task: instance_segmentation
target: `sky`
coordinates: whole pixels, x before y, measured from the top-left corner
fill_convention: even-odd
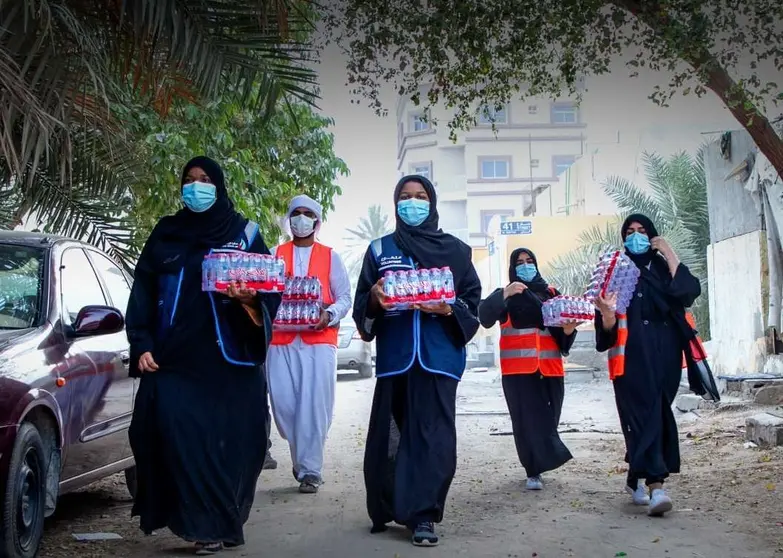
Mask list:
[[[355,227],[372,204],[379,203],[390,215],[393,210],[391,193],[398,176],[396,168],[396,124],[394,114],[396,98],[393,90],[382,91],[382,98],[391,114],[385,117],[378,116],[368,107],[352,97],[346,84],[345,58],[336,47],[330,47],[321,56],[322,63],[318,67],[322,99],[319,103],[320,111],[334,119],[335,153],[345,161],[352,174],[338,181],[344,193],[335,200],[335,210],[328,215],[320,234],[320,240],[341,252],[344,248],[345,227]],[[737,123],[722,103],[712,94],[702,98],[676,96],[667,108],[657,107],[648,97],[656,84],[666,84],[666,76],[648,72],[629,79],[627,70],[618,62],[610,75],[588,78],[588,90],[582,104],[583,117],[587,125],[588,142],[595,145],[617,142],[618,133],[623,143],[638,144],[638,154],[645,150],[667,155],[681,150],[694,151],[710,134],[704,133],[738,128]],[[640,176],[626,178],[639,180]]]

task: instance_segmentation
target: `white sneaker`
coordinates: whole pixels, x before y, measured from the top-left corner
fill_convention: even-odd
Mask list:
[[[537,490],[535,491],[543,490],[544,486],[542,480],[540,476],[532,477],[527,478],[526,486],[527,490]]]
[[[654,516],[658,517],[663,516],[663,514],[672,510],[673,506],[672,500],[670,498],[666,493],[664,489],[654,489],[651,494],[648,512],[648,516]]]
[[[625,488],[626,492],[632,496],[633,503],[636,505],[641,506],[649,505],[650,501],[650,498],[646,490],[646,487],[640,484],[635,490],[627,485]]]

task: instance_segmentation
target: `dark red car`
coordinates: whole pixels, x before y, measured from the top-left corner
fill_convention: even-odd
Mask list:
[[[127,433],[131,419],[136,386],[128,371],[129,356],[123,316],[130,293],[131,278],[107,255],[84,243],[42,234],[0,231],[0,558],[31,558],[38,553],[45,518],[54,513],[58,496],[124,470],[133,494],[135,470]]]

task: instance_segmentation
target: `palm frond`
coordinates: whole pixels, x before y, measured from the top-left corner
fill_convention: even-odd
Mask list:
[[[617,176],[610,176],[603,184],[604,191],[615,203],[618,207],[621,214],[642,213],[646,215],[655,222],[661,222],[663,217],[657,204],[653,198],[627,179]]]
[[[59,164],[62,177],[69,175],[72,125],[103,130],[106,138],[122,126],[112,118],[112,105],[122,89],[132,84],[137,91],[150,97],[154,107],[165,113],[175,96],[213,98],[229,82],[247,99],[253,99],[259,111],[274,107],[279,96],[290,95],[312,104],[317,100],[315,72],[307,65],[315,55],[301,39],[310,26],[296,0],[204,0],[192,3],[186,0],[84,0],[65,3],[59,0],[20,0],[16,2],[0,2],[0,120],[0,155],[18,175],[35,176],[38,165]]]

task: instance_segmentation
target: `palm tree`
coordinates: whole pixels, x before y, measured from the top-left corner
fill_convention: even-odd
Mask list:
[[[143,144],[129,132],[138,107],[151,108],[163,119],[174,102],[182,99],[195,103],[223,96],[230,83],[244,99],[252,99],[259,112],[271,113],[283,98],[295,97],[311,104],[315,99],[315,73],[307,65],[313,54],[302,40],[312,27],[306,0],[233,0],[229,2],[202,0],[19,0],[0,3],[0,160],[0,186],[15,196],[14,212],[5,204],[0,207],[0,223],[17,223],[28,214],[46,215],[55,226],[46,227],[54,232],[72,235],[83,233],[107,242],[125,234],[122,209],[129,199],[129,185],[144,168]]]
[[[347,250],[345,254],[346,266],[353,281],[357,279],[362,265],[364,255],[369,245],[373,240],[385,236],[393,231],[388,215],[383,211],[380,205],[371,205],[368,210],[368,215],[361,218],[357,227],[346,229],[347,235],[345,239]]]
[[[709,339],[709,308],[707,286],[707,248],[710,242],[706,176],[704,165],[704,146],[693,157],[683,151],[667,159],[655,154],[643,153],[643,164],[650,191],[645,191],[624,178],[615,176],[609,178],[603,185],[604,192],[617,204],[620,211],[616,221],[604,226],[594,226],[579,236],[578,248],[552,261],[547,277],[565,293],[580,296],[588,284],[590,275],[600,255],[606,251],[620,247],[620,226],[625,217],[633,212],[647,215],[656,225],[660,234],[668,240],[683,262],[702,281],[702,294],[692,308],[701,337]]]

